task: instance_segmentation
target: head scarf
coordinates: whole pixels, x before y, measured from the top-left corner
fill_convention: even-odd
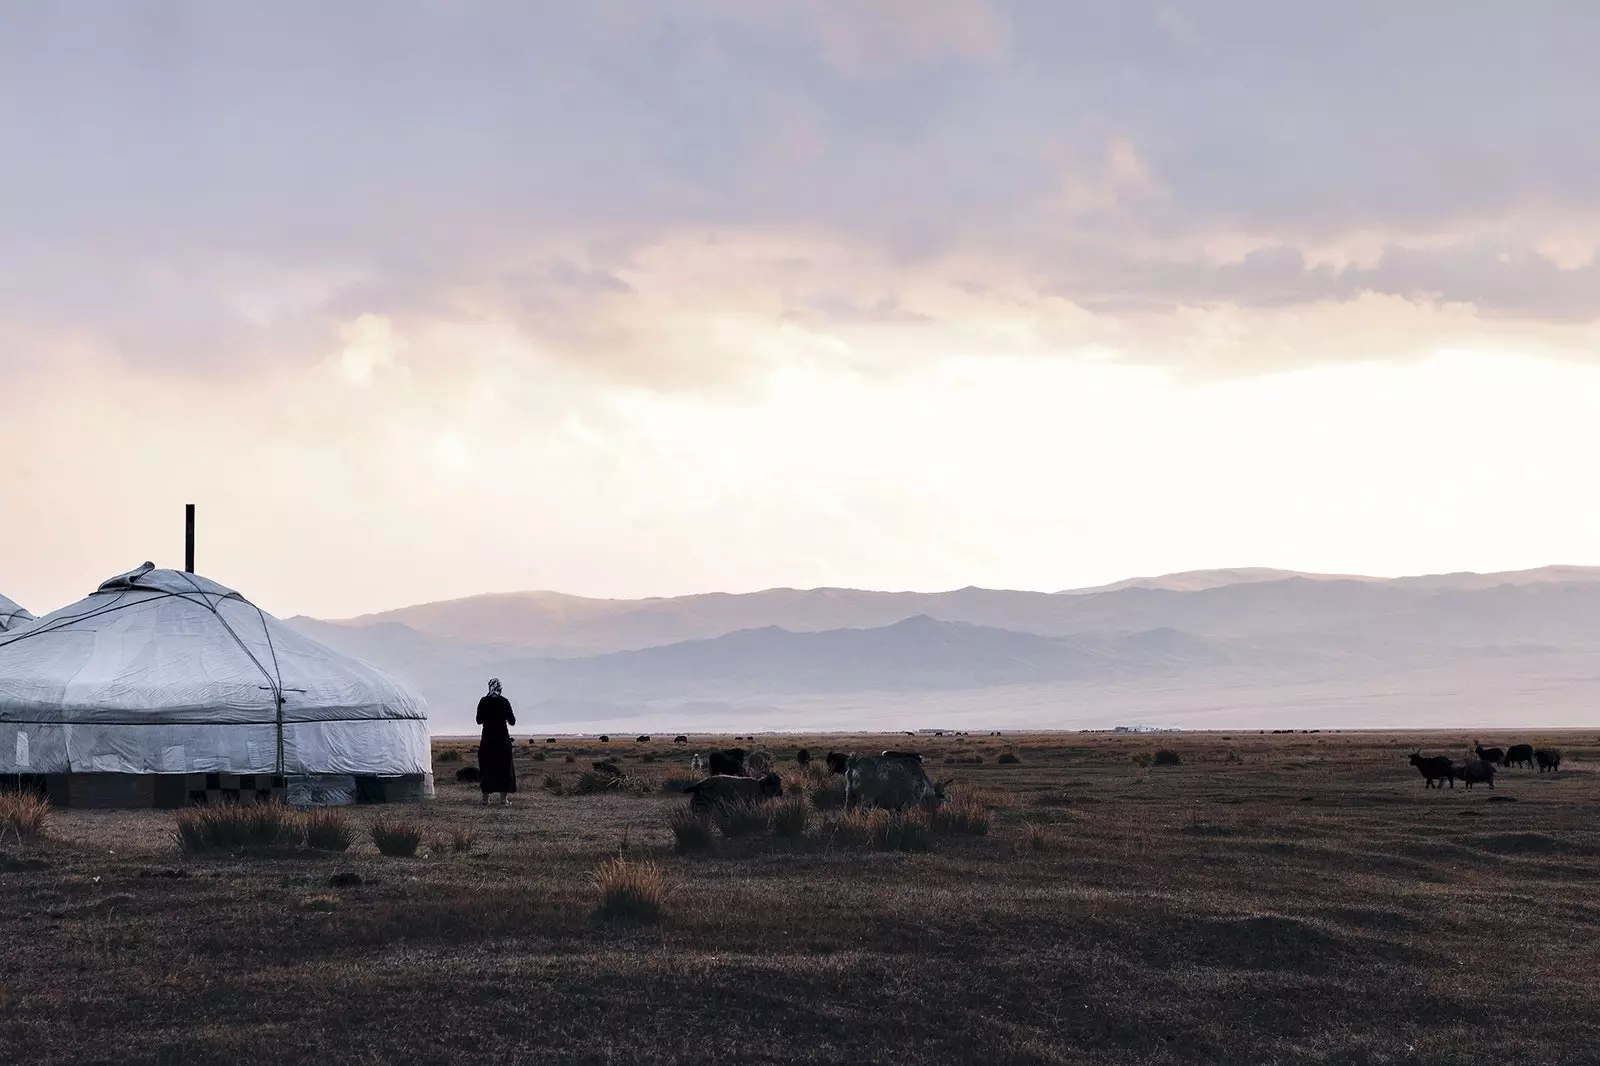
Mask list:
[[[488,682],[488,695],[493,696],[502,696],[502,685],[500,679],[496,678],[491,678]]]

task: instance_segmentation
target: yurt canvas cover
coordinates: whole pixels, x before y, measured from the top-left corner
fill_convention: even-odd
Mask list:
[[[0,633],[17,628],[24,623],[33,620],[33,615],[3,595],[0,595]]]
[[[190,802],[281,795],[296,804],[418,798],[434,793],[425,703],[412,688],[378,669],[334,651],[257,608],[237,592],[191,573],[157,569],[149,564],[108,580],[92,595],[0,638],[0,773],[23,775],[59,803],[83,806],[180,806]]]

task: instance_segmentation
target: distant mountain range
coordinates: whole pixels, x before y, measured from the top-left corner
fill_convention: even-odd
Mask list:
[[[496,594],[415,606],[344,621],[289,620],[319,640],[413,680],[429,698],[436,730],[466,730],[485,676],[497,675],[541,728],[722,715],[737,723],[759,714],[772,729],[822,727],[829,699],[854,707],[902,704],[916,693],[930,712],[992,693],[996,724],[1026,706],[1029,726],[1039,727],[1040,694],[1047,688],[1072,709],[1057,724],[1082,723],[1156,685],[1169,715],[1192,703],[1227,725],[1215,697],[1226,692],[1261,695],[1316,682],[1352,712],[1362,706],[1364,688],[1399,705],[1408,692],[1425,705],[1469,674],[1499,678],[1462,694],[1462,714],[1472,718],[1474,693],[1539,692],[1566,717],[1587,704],[1591,682],[1581,664],[1600,666],[1600,568],[1561,566],[1509,573],[1436,575],[1395,579],[1307,574],[1256,568],[1190,572],[1052,594],[971,588],[939,593],[785,589],[638,600],[598,600],[547,592]]]

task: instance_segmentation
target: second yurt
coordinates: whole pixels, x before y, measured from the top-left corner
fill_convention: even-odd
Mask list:
[[[103,582],[91,595],[15,631],[0,633],[0,773],[21,776],[62,806],[175,806],[224,800],[282,798],[299,805],[422,799],[434,794],[425,702],[409,685],[363,662],[338,653],[259,609],[237,592],[190,572],[158,569],[149,563]]]
[[[15,629],[34,619],[33,615],[3,595],[0,595],[0,634]]]

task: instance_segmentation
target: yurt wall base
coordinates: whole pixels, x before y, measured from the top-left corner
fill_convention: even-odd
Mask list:
[[[320,806],[360,803],[413,802],[434,796],[432,774],[389,777],[335,775],[281,778],[266,774],[234,774],[228,773],[168,774],[70,773],[8,776],[5,783],[45,794],[54,806],[80,808],[174,808],[215,803],[283,800],[293,805]]]

